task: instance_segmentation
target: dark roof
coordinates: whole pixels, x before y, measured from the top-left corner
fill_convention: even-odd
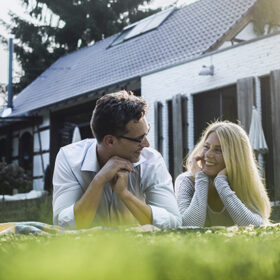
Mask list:
[[[16,115],[41,108],[71,98],[131,79],[172,65],[190,60],[207,52],[244,17],[257,0],[202,0],[175,10],[158,28],[114,46],[109,47],[119,34],[114,35],[96,43],[92,46],[86,47],[60,58],[45,71],[32,83],[22,91],[14,101],[14,110],[12,115]]]
[[[40,116],[14,116],[12,117],[0,117],[0,131],[4,129],[5,131],[6,132],[5,128],[9,127],[13,125],[13,126],[28,125],[30,126],[36,124],[40,124],[42,121],[42,117]]]

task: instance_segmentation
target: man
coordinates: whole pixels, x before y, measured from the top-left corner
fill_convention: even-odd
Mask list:
[[[132,92],[122,91],[105,95],[97,101],[90,124],[93,133],[96,139],[88,139],[62,147],[57,156],[53,179],[54,192],[53,199],[54,224],[69,228],[87,228],[98,225],[132,224],[138,221],[141,225],[152,224],[161,228],[174,228],[181,225],[181,220],[173,190],[172,179],[160,154],[151,148],[146,137],[149,131],[149,126],[145,117],[147,105],[143,99],[134,96]]]

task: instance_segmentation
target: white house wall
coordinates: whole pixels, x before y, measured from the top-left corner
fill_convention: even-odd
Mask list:
[[[241,44],[228,49],[221,50],[184,64],[178,65],[171,68],[156,72],[150,74],[142,77],[141,82],[141,88],[142,94],[151,106],[147,116],[148,121],[151,123],[151,130],[149,136],[151,146],[154,146],[154,116],[153,105],[155,101],[160,101],[164,104],[163,113],[163,134],[164,138],[163,149],[163,156],[168,163],[168,136],[167,107],[166,100],[170,99],[175,95],[179,93],[189,96],[193,94],[217,88],[224,87],[231,84],[235,84],[238,79],[253,76],[261,76],[269,74],[271,70],[280,69],[280,53],[279,49],[280,43],[280,35],[278,34],[273,36],[267,37],[254,41]],[[189,148],[192,148],[193,130],[193,111],[191,101],[189,97],[189,140]],[[198,75],[203,65],[208,65],[213,64],[215,68],[215,72],[214,76],[200,76]]]
[[[40,190],[40,191],[44,190],[44,178],[40,178],[38,179],[34,179],[33,182],[33,189],[36,190]]]
[[[40,131],[41,143],[41,149],[44,150],[49,150],[50,135],[50,131],[49,129],[47,130]],[[39,139],[37,131],[34,134],[34,152],[39,152],[40,150],[40,146]]]
[[[12,159],[13,157],[12,163],[19,163],[18,157],[19,159],[19,139],[25,132],[29,132],[32,136],[33,133],[33,151],[35,154],[33,157],[33,177],[41,177],[33,179],[33,189],[38,190],[43,190],[44,184],[44,177],[43,179],[44,174],[42,166],[42,161],[40,153],[40,147],[38,135],[37,127],[29,127],[29,128],[13,131]],[[50,157],[49,153],[50,145],[49,146],[50,140],[50,131],[49,126],[50,122],[48,114],[43,115],[43,121],[39,128],[40,129],[45,129],[40,131],[41,143],[42,147],[42,151],[44,151],[43,156],[43,165],[45,170],[49,164]],[[5,138],[4,136],[1,138]]]
[[[42,116],[43,118],[42,124],[39,126],[39,130],[41,143],[41,148],[40,145],[39,136],[38,132],[37,127],[35,127],[34,132],[34,152],[35,154],[33,158],[33,177],[36,177],[33,181],[33,189],[38,190],[43,190],[44,188],[44,173],[46,169],[50,162],[50,122],[49,114],[47,113]],[[39,152],[44,151],[43,155],[37,153],[41,153]]]
[[[33,141],[33,152],[35,153],[40,152],[40,148],[38,135],[37,128],[28,127],[24,129],[13,131],[12,150],[12,163],[19,163],[18,157],[19,159],[19,147],[20,141],[19,143],[20,138],[25,132],[29,132],[29,133],[34,135]],[[44,182],[41,155],[37,154],[33,158],[33,177],[40,177],[42,178],[37,178],[33,180],[33,189],[39,190],[43,190]],[[47,115],[44,115],[42,124],[39,127],[40,129],[48,127],[49,128],[41,131],[40,132],[42,147],[42,151],[49,151],[50,134],[49,125],[49,119]],[[43,155],[43,160],[44,170],[49,164],[49,152],[45,152]],[[6,137],[1,137],[4,138]]]
[[[15,136],[15,132],[13,135],[13,139],[12,152],[12,157],[18,157],[19,155],[19,141],[18,132]]]
[[[248,41],[249,40],[257,38],[257,34],[254,31],[254,27],[253,23],[249,23],[240,33],[235,36],[237,39],[244,40]]]
[[[49,163],[49,153],[44,153],[42,158],[41,159],[41,155],[35,155],[33,159],[33,176],[36,177],[40,177],[42,178],[34,179],[33,182],[33,189],[38,190],[43,190],[44,188],[44,182],[43,173],[42,160],[43,158],[44,169],[45,171],[46,169],[46,168]]]
[[[40,125],[41,129],[42,127],[46,127],[50,126],[50,120],[49,113],[44,113],[43,117],[42,115],[43,119],[42,124]]]
[[[239,32],[235,37],[234,35],[235,39],[243,40],[246,41],[256,39],[258,35],[254,32],[254,27],[253,23],[250,23],[246,25],[241,32]],[[230,47],[233,45],[237,45],[240,44],[236,41],[232,40],[228,41],[225,41],[219,48],[219,50]]]
[[[13,159],[12,162],[13,163],[18,165],[19,164],[19,160],[17,159]]]

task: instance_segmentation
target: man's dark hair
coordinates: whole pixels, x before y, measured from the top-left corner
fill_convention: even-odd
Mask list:
[[[115,93],[107,94],[100,98],[97,102],[91,118],[90,124],[93,134],[99,143],[102,142],[105,135],[110,135],[119,136],[127,133],[126,128],[127,123],[132,120],[138,120],[146,114],[147,106],[146,101],[142,98],[137,97],[130,91],[128,92],[124,90]]]

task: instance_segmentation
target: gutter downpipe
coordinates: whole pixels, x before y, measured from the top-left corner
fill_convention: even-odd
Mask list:
[[[13,37],[10,37],[9,40],[9,61],[8,84],[8,101],[7,108],[13,108],[13,93],[12,77],[13,73],[12,75],[13,68],[12,70],[13,58]]]

